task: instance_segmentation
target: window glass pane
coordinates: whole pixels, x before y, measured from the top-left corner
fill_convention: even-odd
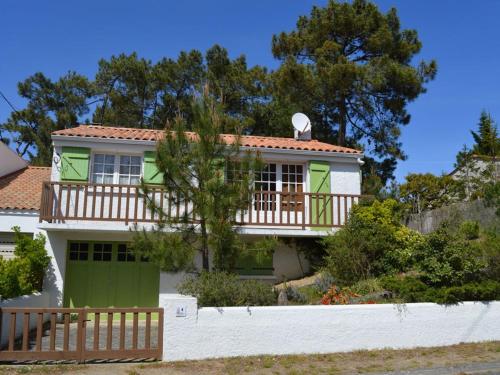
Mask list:
[[[115,158],[115,156],[113,155],[106,154],[105,157],[105,163],[108,164],[114,164]]]
[[[103,173],[104,168],[103,164],[94,164],[94,173]]]
[[[141,164],[141,157],[137,156],[132,156],[131,159],[131,164],[133,165],[140,166]]]
[[[130,169],[130,174],[135,175],[140,175],[140,166],[132,166]]]
[[[93,182],[96,183],[100,184],[103,183],[103,176],[101,175],[95,175],[94,173],[93,178]]]
[[[106,164],[104,167],[104,173],[110,174],[114,173],[114,165],[110,165]]]
[[[104,155],[100,154],[95,154],[94,157],[94,163],[103,163],[104,159]]]
[[[96,261],[111,261],[112,253],[112,245],[110,244],[94,244],[93,260]]]
[[[134,185],[135,185],[139,184],[140,180],[140,178],[138,177],[131,177],[130,180],[129,184]]]
[[[120,176],[119,179],[119,184],[129,184],[129,177],[127,176]]]
[[[103,179],[103,183],[108,184],[112,184],[113,182],[113,175],[105,175]]]
[[[120,164],[123,165],[129,165],[130,163],[130,157],[128,156],[121,156],[120,159]]]
[[[120,165],[120,170],[119,168],[120,172],[118,173],[123,174],[128,174],[129,172],[129,168],[128,166]]]

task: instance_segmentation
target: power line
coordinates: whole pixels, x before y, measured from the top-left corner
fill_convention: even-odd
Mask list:
[[[14,106],[7,98],[0,89],[0,95],[11,108],[14,112],[19,113],[19,112]]]

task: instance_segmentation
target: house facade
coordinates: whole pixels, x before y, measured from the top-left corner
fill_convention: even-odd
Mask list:
[[[9,259],[13,257],[15,248],[13,226],[19,227],[21,232],[32,236],[37,230],[37,226],[39,219],[40,201],[43,182],[49,180],[52,168],[28,166],[28,163],[16,154],[6,145],[0,142],[0,258]]]
[[[163,191],[162,178],[155,164],[155,144],[163,135],[163,131],[102,126],[82,125],[77,127],[54,132],[52,136],[54,151],[50,180],[43,183],[37,229],[47,237],[47,248],[53,260],[45,285],[63,306],[157,306],[159,293],[175,291],[175,285],[184,275],[163,273],[146,259],[137,259],[127,248],[134,228],[151,228],[158,219],[148,210],[138,184],[141,178],[150,186],[148,199],[154,199],[173,219],[191,211],[188,202],[180,203]],[[303,252],[298,252],[289,239],[301,237],[319,238],[335,231],[343,225],[352,206],[358,202],[361,184],[360,169],[362,155],[360,151],[315,141],[290,138],[243,136],[240,141],[242,151],[259,151],[265,166],[256,178],[254,194],[248,208],[238,213],[237,228],[245,241],[253,241],[264,236],[273,236],[283,240],[271,256],[240,258],[237,270],[243,278],[258,278],[272,282],[300,277],[309,271],[308,259]],[[234,142],[234,135],[220,135],[226,143]],[[201,269],[201,258],[196,258],[195,266]]]

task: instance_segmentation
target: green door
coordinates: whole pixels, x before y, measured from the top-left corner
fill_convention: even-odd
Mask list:
[[[330,227],[318,227],[320,224],[328,226],[332,224],[332,209],[333,201],[331,196],[329,195],[331,191],[330,182],[330,163],[322,161],[310,161],[309,165],[310,183],[310,192],[318,194],[312,194],[310,199],[311,205],[310,210],[311,224],[316,226],[314,229],[322,230]]]
[[[81,307],[85,306],[96,307],[158,307],[159,281],[159,268],[151,263],[135,258],[124,243],[108,242],[98,242],[70,241],[68,248],[67,265],[65,274],[64,293],[64,307]]]

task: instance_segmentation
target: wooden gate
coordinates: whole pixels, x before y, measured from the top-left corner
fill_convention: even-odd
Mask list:
[[[161,360],[163,344],[163,308],[0,308],[0,337],[7,337],[7,342],[5,346],[0,346],[0,361],[53,360],[68,360],[82,363],[88,360],[125,359],[141,360],[152,359]]]

